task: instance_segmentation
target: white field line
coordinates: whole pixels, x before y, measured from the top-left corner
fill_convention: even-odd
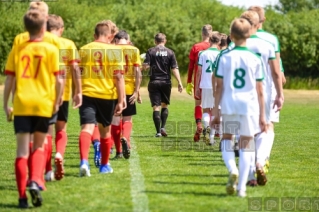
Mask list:
[[[148,204],[148,198],[145,192],[144,177],[141,170],[140,164],[139,157],[134,141],[134,140],[131,136],[130,144],[131,142],[131,151],[132,149],[131,155],[129,161],[129,166],[131,177],[131,185],[130,183],[131,190],[131,194],[133,206],[133,212],[147,212],[149,211]]]

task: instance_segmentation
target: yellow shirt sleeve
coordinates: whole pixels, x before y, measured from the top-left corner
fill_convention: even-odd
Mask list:
[[[14,56],[15,54],[14,55],[15,48],[13,48],[10,52],[6,63],[5,70],[5,74],[7,75],[11,75],[15,76],[16,69],[15,66]]]

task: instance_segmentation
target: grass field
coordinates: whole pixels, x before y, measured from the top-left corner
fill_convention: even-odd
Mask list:
[[[249,204],[261,197],[264,204],[263,210],[267,209],[269,200],[276,201],[280,198],[294,198],[296,211],[301,211],[300,197],[312,198],[313,208],[305,211],[314,211],[319,202],[319,159],[318,155],[319,91],[285,91],[285,102],[284,109],[281,113],[281,123],[276,125],[276,136],[271,158],[271,165],[267,185],[263,187],[251,188],[247,190],[248,197],[244,199],[226,195],[225,188],[228,173],[221,158],[221,153],[217,151],[215,147],[208,148],[201,143],[197,146],[192,142],[193,130],[193,100],[185,93],[179,94],[174,90],[169,111],[169,120],[167,129],[169,134],[167,138],[154,138],[155,131],[152,120],[152,111],[147,94],[144,89],[143,96],[143,104],[138,105],[138,115],[134,117],[134,130],[132,138],[132,154],[129,160],[110,161],[115,173],[108,175],[100,175],[90,159],[92,177],[88,178],[78,178],[79,165],[78,138],[80,129],[78,111],[71,110],[69,115],[68,142],[65,159],[66,176],[62,181],[47,183],[47,191],[43,193],[44,203],[42,207],[36,209],[32,208],[28,211],[62,212],[85,211],[118,211],[122,212],[131,211],[141,212],[148,211],[160,212],[173,211],[193,212],[200,211],[250,211]],[[4,112],[0,110],[0,159],[0,211],[19,211],[16,207],[18,196],[14,179],[15,140],[12,123],[6,123]],[[280,205],[285,199],[278,202],[278,210],[284,209]],[[89,156],[93,156],[93,147]]]

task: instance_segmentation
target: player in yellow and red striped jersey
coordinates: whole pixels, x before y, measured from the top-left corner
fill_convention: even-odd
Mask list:
[[[141,64],[140,55],[139,49],[129,44],[129,36],[125,30],[120,30],[115,36],[115,43],[122,48],[125,61],[125,71],[124,75],[125,85],[125,90],[127,106],[122,113],[122,121],[120,116],[114,116],[112,121],[111,132],[114,142],[116,149],[116,156],[112,159],[118,159],[123,157],[127,159],[130,157],[130,137],[132,129],[132,116],[136,114],[136,107],[135,102],[138,99],[141,80],[141,73],[140,68]],[[122,152],[121,149],[121,144],[122,146]]]
[[[5,72],[7,76],[5,84],[3,107],[8,117],[8,102],[11,90],[15,85],[16,89],[13,102],[14,126],[17,142],[17,154],[15,164],[15,172],[17,185],[19,193],[19,208],[28,208],[26,191],[28,159],[29,155],[29,143],[33,133],[33,150],[30,156],[29,172],[30,177],[28,186],[32,199],[33,206],[41,206],[42,200],[40,190],[45,188],[42,180],[44,169],[43,163],[44,159],[43,145],[45,141],[46,134],[48,130],[50,117],[58,110],[63,86],[63,81],[59,76],[58,49],[53,45],[43,41],[46,18],[45,14],[37,10],[29,10],[24,17],[24,24],[29,33],[30,37],[29,41],[15,45],[9,55]],[[14,85],[14,80],[16,80],[16,84]]]
[[[121,48],[110,43],[113,39],[112,31],[113,23],[109,21],[100,21],[95,27],[94,41],[82,47],[79,52],[81,60],[80,66],[82,73],[81,75],[82,83],[83,103],[80,108],[80,112],[81,132],[79,138],[80,157],[81,161],[80,166],[80,176],[90,176],[90,172],[88,160],[91,139],[96,123],[99,125],[101,149],[101,158],[100,173],[112,173],[113,171],[109,163],[109,157],[112,144],[110,129],[113,115],[121,115],[124,103],[124,94],[125,90],[123,74],[123,57]]]
[[[59,37],[60,45],[59,58],[60,66],[60,70],[64,71],[65,85],[64,90],[62,98],[63,102],[59,109],[58,113],[56,115],[57,120],[55,124],[55,138],[56,152],[54,161],[55,165],[54,178],[57,180],[61,180],[64,175],[63,159],[67,143],[67,136],[66,131],[68,116],[69,101],[71,96],[72,90],[72,81],[74,85],[73,100],[73,109],[80,107],[82,103],[82,94],[81,81],[78,64],[79,62],[79,56],[74,42],[68,39],[61,37],[64,30],[64,24],[63,19],[59,16],[50,13],[47,23],[47,30],[54,35]],[[52,180],[52,172],[51,163],[52,147],[50,152],[48,152],[46,160],[46,174],[45,179],[48,181]],[[53,131],[53,125],[50,125],[49,130],[49,135],[52,139]]]

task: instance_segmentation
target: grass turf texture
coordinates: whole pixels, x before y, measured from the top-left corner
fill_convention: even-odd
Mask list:
[[[251,188],[247,190],[248,198],[242,199],[232,196],[227,196],[225,190],[228,174],[221,157],[221,153],[214,148],[207,148],[201,141],[200,146],[194,145],[192,139],[194,130],[193,117],[193,100],[186,93],[180,94],[176,93],[177,88],[173,88],[172,102],[169,108],[169,116],[167,127],[169,138],[154,138],[155,132],[152,119],[152,111],[147,94],[144,88],[143,95],[143,104],[138,106],[138,115],[134,117],[133,137],[135,146],[132,154],[138,153],[141,171],[144,176],[144,189],[141,193],[147,197],[149,211],[248,211],[248,202],[250,197],[318,197],[319,184],[316,183],[319,175],[319,162],[317,145],[319,116],[314,115],[319,113],[318,100],[319,92],[297,91],[286,91],[286,101],[280,117],[281,121],[275,128],[276,135],[270,163],[270,171],[267,185],[263,187]],[[79,158],[78,137],[80,129],[78,111],[70,109],[68,132],[69,139],[65,157],[65,176],[64,180],[47,183],[47,191],[42,193],[44,201],[42,208],[33,208],[29,211],[131,211],[137,208],[132,201],[130,164],[128,160],[110,161],[115,173],[107,175],[99,174],[93,163],[93,147],[90,154],[91,178],[79,178]],[[18,195],[14,178],[15,140],[12,123],[7,123],[2,109],[0,115],[0,141],[1,145],[0,152],[0,211],[17,211]],[[29,196],[29,203],[31,206],[31,200]]]

